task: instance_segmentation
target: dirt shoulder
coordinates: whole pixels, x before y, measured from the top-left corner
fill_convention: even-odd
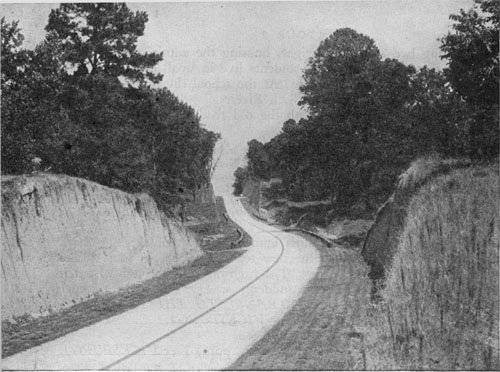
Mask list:
[[[367,312],[370,302],[371,283],[367,276],[368,269],[359,255],[359,247],[352,249],[345,249],[338,245],[329,248],[311,236],[301,235],[316,246],[320,253],[321,263],[317,273],[307,286],[302,296],[290,311],[259,341],[228,369],[245,370],[263,369],[268,370],[361,370],[368,369],[364,347],[364,336],[361,330],[366,322]]]
[[[220,198],[217,204],[217,211],[207,207],[203,213],[211,213],[222,218],[212,218],[212,223],[202,223],[202,227],[193,224],[190,229],[196,232],[201,246],[205,254],[188,265],[183,267],[176,268],[159,276],[121,290],[115,293],[109,293],[97,294],[91,298],[59,312],[35,319],[28,317],[17,318],[15,323],[4,321],[2,325],[2,357],[6,357],[55,339],[69,333],[119,314],[164,295],[216,271],[242,255],[246,251],[238,249],[231,251],[231,242],[238,241],[239,235],[236,230],[238,226],[233,222],[224,218],[225,208]],[[251,238],[243,231],[243,239],[235,248],[241,248],[251,245]]]
[[[228,250],[236,248],[242,248],[250,246],[253,243],[251,237],[233,221],[229,218],[226,212],[223,197],[216,197],[215,211],[213,210],[209,214],[205,206],[195,206],[191,205],[189,209],[194,221],[186,224],[189,230],[193,231],[198,237],[198,241],[201,247],[206,251],[217,251]]]

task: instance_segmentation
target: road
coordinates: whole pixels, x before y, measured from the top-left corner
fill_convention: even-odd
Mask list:
[[[250,217],[237,198],[225,197],[225,203],[229,216],[252,236],[253,244],[244,255],[218,271],[164,296],[116,316],[2,360],[2,370],[70,370],[79,369],[92,370],[107,369],[130,370],[209,370],[226,368],[263,336],[291,307],[300,296],[309,280],[314,276],[320,261],[318,252],[309,242],[295,235],[279,231]]]

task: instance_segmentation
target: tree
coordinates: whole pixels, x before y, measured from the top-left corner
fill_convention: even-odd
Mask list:
[[[408,137],[412,142],[414,148],[410,151],[410,158],[416,155],[424,155],[430,153],[440,153],[445,156],[455,157],[464,155],[469,152],[467,134],[471,119],[469,109],[461,97],[455,93],[443,72],[428,68],[425,66],[411,77],[411,90],[412,98],[407,108],[409,120]]]
[[[476,105],[485,103],[489,105],[498,104],[499,98],[498,80],[499,76],[499,0],[486,0],[480,1],[476,0],[473,8],[467,11],[461,10],[459,15],[451,15],[450,19],[454,21],[453,30],[441,39],[442,58],[448,59],[448,66],[445,70],[446,76],[456,91],[469,102]]]
[[[499,140],[498,104],[499,100],[499,0],[475,0],[474,7],[467,11],[461,10],[459,14],[451,15],[450,19],[454,20],[453,30],[441,39],[442,58],[448,59],[448,66],[444,71],[453,88],[468,104],[473,112],[474,121],[470,128],[469,133],[471,145],[471,155],[478,157],[494,157],[498,156]]]
[[[233,194],[236,196],[242,195],[244,187],[246,181],[249,177],[247,169],[247,167],[238,167],[234,173],[235,179],[235,180],[232,186],[233,186]]]
[[[344,28],[336,31],[320,44],[304,73],[304,83],[300,88],[303,95],[299,104],[308,106],[311,115],[305,128],[308,134],[304,137],[309,143],[310,151],[303,176],[303,180],[315,180],[303,190],[316,189],[314,194],[318,196],[329,196],[338,203],[348,205],[355,202],[369,188],[368,175],[364,175],[368,161],[373,169],[392,166],[404,143],[403,139],[407,134],[407,121],[405,117],[405,107],[411,98],[410,81],[415,69],[394,59],[382,59],[379,51],[372,39],[349,28]]]
[[[325,40],[321,42],[313,57],[309,60],[308,65],[303,75],[304,83],[299,89],[303,95],[298,105],[307,105],[313,115],[322,114],[328,114],[341,120],[356,108],[351,106],[357,96],[367,94],[370,88],[363,77],[364,72],[371,64],[379,62],[381,58],[379,51],[372,39],[349,28],[344,28],[336,31]]]
[[[63,84],[58,73],[58,65],[55,61],[56,55],[45,43],[37,47],[35,51],[30,51],[22,49],[23,36],[18,27],[18,22],[7,23],[3,17],[1,23],[2,45],[2,78],[1,82],[2,92],[1,108],[2,144],[2,173],[23,173],[32,171],[31,160],[36,157],[41,158],[43,168],[57,166],[62,158],[63,143],[68,127],[68,121],[64,113],[60,109],[58,102],[58,95],[61,91]]]
[[[22,50],[22,37],[17,22],[8,23],[2,18],[2,68],[1,114],[2,136],[2,174],[30,173],[32,158],[41,158],[43,170],[50,167],[52,171],[85,178],[130,192],[148,192],[163,207],[176,200],[179,187],[189,188],[194,194],[200,185],[209,183],[214,147],[220,135],[204,128],[196,111],[165,88],[153,89],[143,80],[149,76],[147,68],[152,66],[161,58],[161,54],[142,55],[136,52],[135,41],[143,32],[147,17],[145,13],[132,13],[123,4],[63,4],[50,15],[47,37],[32,51]],[[118,80],[120,76],[140,82],[126,87]],[[69,63],[77,69],[75,74]]]
[[[62,3],[59,8],[51,11],[46,31],[55,32],[65,47],[65,54],[67,61],[73,64],[79,76],[89,74],[95,75],[102,73],[115,77],[122,76],[132,81],[143,82],[146,78],[155,83],[161,82],[162,74],[155,74],[150,71],[162,58],[162,53],[138,53],[136,44],[138,37],[143,35],[148,16],[146,12],[139,12],[133,13],[124,3]]]
[[[2,92],[5,90],[10,90],[23,75],[23,73],[29,61],[30,56],[28,51],[20,49],[24,38],[18,26],[19,22],[15,21],[8,23],[3,16],[1,22],[1,80]]]
[[[250,176],[257,179],[269,179],[269,162],[268,155],[262,143],[254,139],[248,142],[248,150],[246,155],[248,162],[248,171]]]

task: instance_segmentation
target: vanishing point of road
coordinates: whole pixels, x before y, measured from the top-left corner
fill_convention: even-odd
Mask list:
[[[296,235],[287,233],[255,220],[248,215],[237,198],[225,197],[225,203],[229,216],[252,236],[253,244],[244,255],[221,269],[173,292],[123,313],[44,344],[6,358],[2,360],[2,370],[98,370],[102,369],[135,370],[217,370],[228,367],[266,333],[292,306],[300,296],[309,280],[314,276],[320,261],[318,252],[310,243]]]

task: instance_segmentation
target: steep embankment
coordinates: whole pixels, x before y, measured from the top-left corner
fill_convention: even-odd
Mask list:
[[[416,160],[401,177],[396,192],[380,211],[375,222],[366,239],[362,254],[371,268],[372,279],[384,279],[384,284],[378,293],[380,301],[369,334],[379,335],[366,343],[373,360],[383,360],[389,355],[392,362],[376,365],[374,369],[497,370],[499,365],[498,347],[499,235],[499,180],[498,164],[473,166],[464,161],[430,158]]]
[[[113,291],[163,273],[174,267],[181,266],[200,256],[202,252],[193,236],[178,223],[165,217],[158,209],[155,201],[146,194],[132,195],[81,179],[52,175],[2,177],[2,230],[1,234],[2,252],[2,320],[24,315],[40,316],[81,301],[98,292]]]
[[[363,247],[361,254],[370,267],[370,271],[369,275],[372,280],[379,280],[384,278],[385,272],[388,268],[397,249],[399,241],[399,237],[404,227],[407,215],[407,211],[408,205],[411,199],[420,189],[423,186],[440,174],[446,174],[454,169],[467,167],[471,164],[468,161],[451,159],[443,160],[437,157],[431,156],[432,157],[423,158],[416,160],[399,178],[398,186],[394,193],[384,205],[378,211],[375,222],[368,232]]]
[[[498,296],[499,290],[499,221],[498,202],[500,194],[498,169],[493,167],[475,167],[470,169],[451,172],[449,175],[441,176],[421,188],[409,203],[406,222],[399,239],[399,243],[387,275],[386,286],[382,293],[392,320],[394,337],[399,340],[398,344],[415,360],[423,361],[417,368],[427,369],[433,365],[437,369],[498,370],[499,310]]]

